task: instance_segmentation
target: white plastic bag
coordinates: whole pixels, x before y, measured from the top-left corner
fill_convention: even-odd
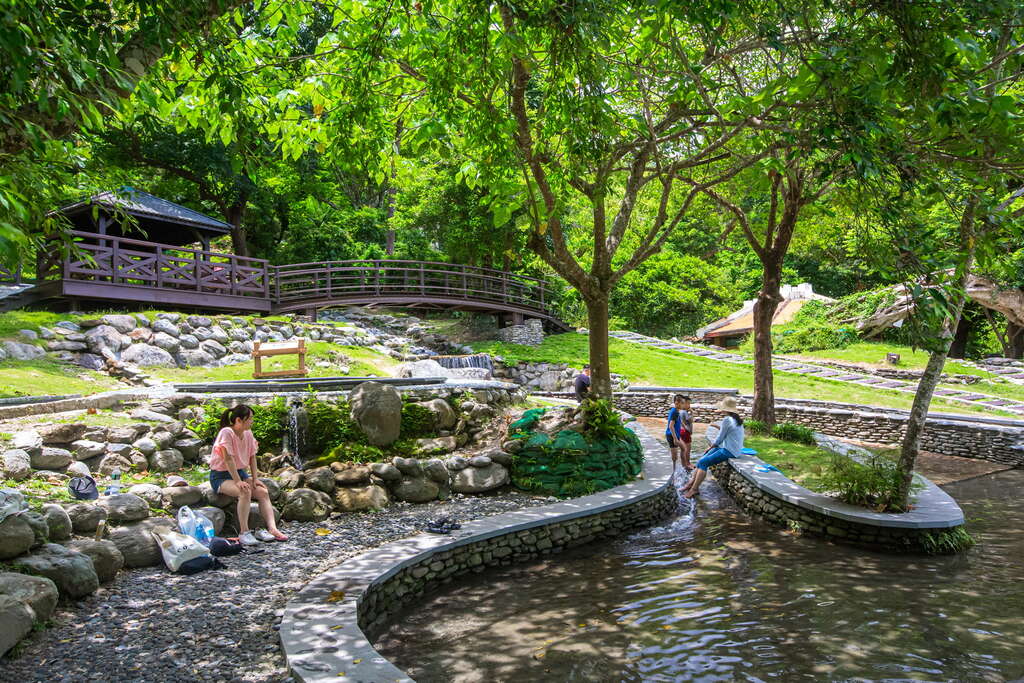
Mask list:
[[[191,510],[188,506],[182,506],[178,512],[178,526],[182,534],[192,537],[196,539],[205,546],[208,546],[215,534],[213,522],[202,513]]]
[[[23,494],[19,491],[15,489],[0,489],[0,523],[8,517],[20,515],[28,510],[28,505]]]
[[[182,506],[178,511],[177,516],[178,526],[181,533],[187,536],[195,537],[196,519],[195,513],[187,506]]]
[[[157,532],[153,531],[152,535],[159,545],[165,564],[171,571],[177,572],[184,563],[193,559],[209,555],[209,550],[194,538],[171,530]]]

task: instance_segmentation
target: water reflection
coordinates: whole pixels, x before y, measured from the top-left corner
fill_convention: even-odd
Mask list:
[[[540,563],[484,573],[411,609],[377,644],[381,652],[420,681],[598,681],[927,680],[1006,681],[1024,676],[1024,506],[1017,497],[1024,486],[1024,471],[1007,471],[945,487],[962,505],[979,545],[967,553],[950,557],[909,557],[867,552],[793,535],[746,516],[711,481],[695,506],[682,502],[679,515],[664,524],[609,545],[578,550]]]

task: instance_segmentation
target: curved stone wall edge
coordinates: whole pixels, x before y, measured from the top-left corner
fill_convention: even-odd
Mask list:
[[[678,495],[671,484],[672,464],[666,450],[636,422],[630,425],[639,436],[645,450],[644,478],[609,490],[540,507],[511,512],[470,522],[450,536],[420,534],[382,546],[347,560],[312,580],[288,603],[279,629],[282,646],[292,675],[302,681],[408,681],[412,679],[372,648],[372,631],[381,629],[398,610],[420,598],[425,591],[464,573],[530,559],[603,538],[608,538],[664,517],[678,505]]]

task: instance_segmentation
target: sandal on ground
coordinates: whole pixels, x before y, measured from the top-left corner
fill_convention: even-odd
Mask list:
[[[450,533],[450,529],[449,529],[444,525],[439,525],[433,522],[427,524],[424,528],[424,530],[430,533],[439,534],[445,535]]]
[[[279,530],[275,532],[270,532],[270,534],[273,538],[273,540],[280,542],[284,542],[289,540],[288,536]]]

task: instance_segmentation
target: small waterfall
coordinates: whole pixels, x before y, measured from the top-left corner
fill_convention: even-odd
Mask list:
[[[309,423],[308,414],[301,400],[292,398],[288,419],[288,430],[285,442],[285,448],[290,451],[292,458],[292,465],[299,470],[303,469]]]
[[[488,376],[492,376],[494,368],[493,361],[490,355],[485,353],[480,354],[460,355],[444,355],[432,356],[431,359],[439,363],[443,368],[450,369],[481,368],[487,370]]]

